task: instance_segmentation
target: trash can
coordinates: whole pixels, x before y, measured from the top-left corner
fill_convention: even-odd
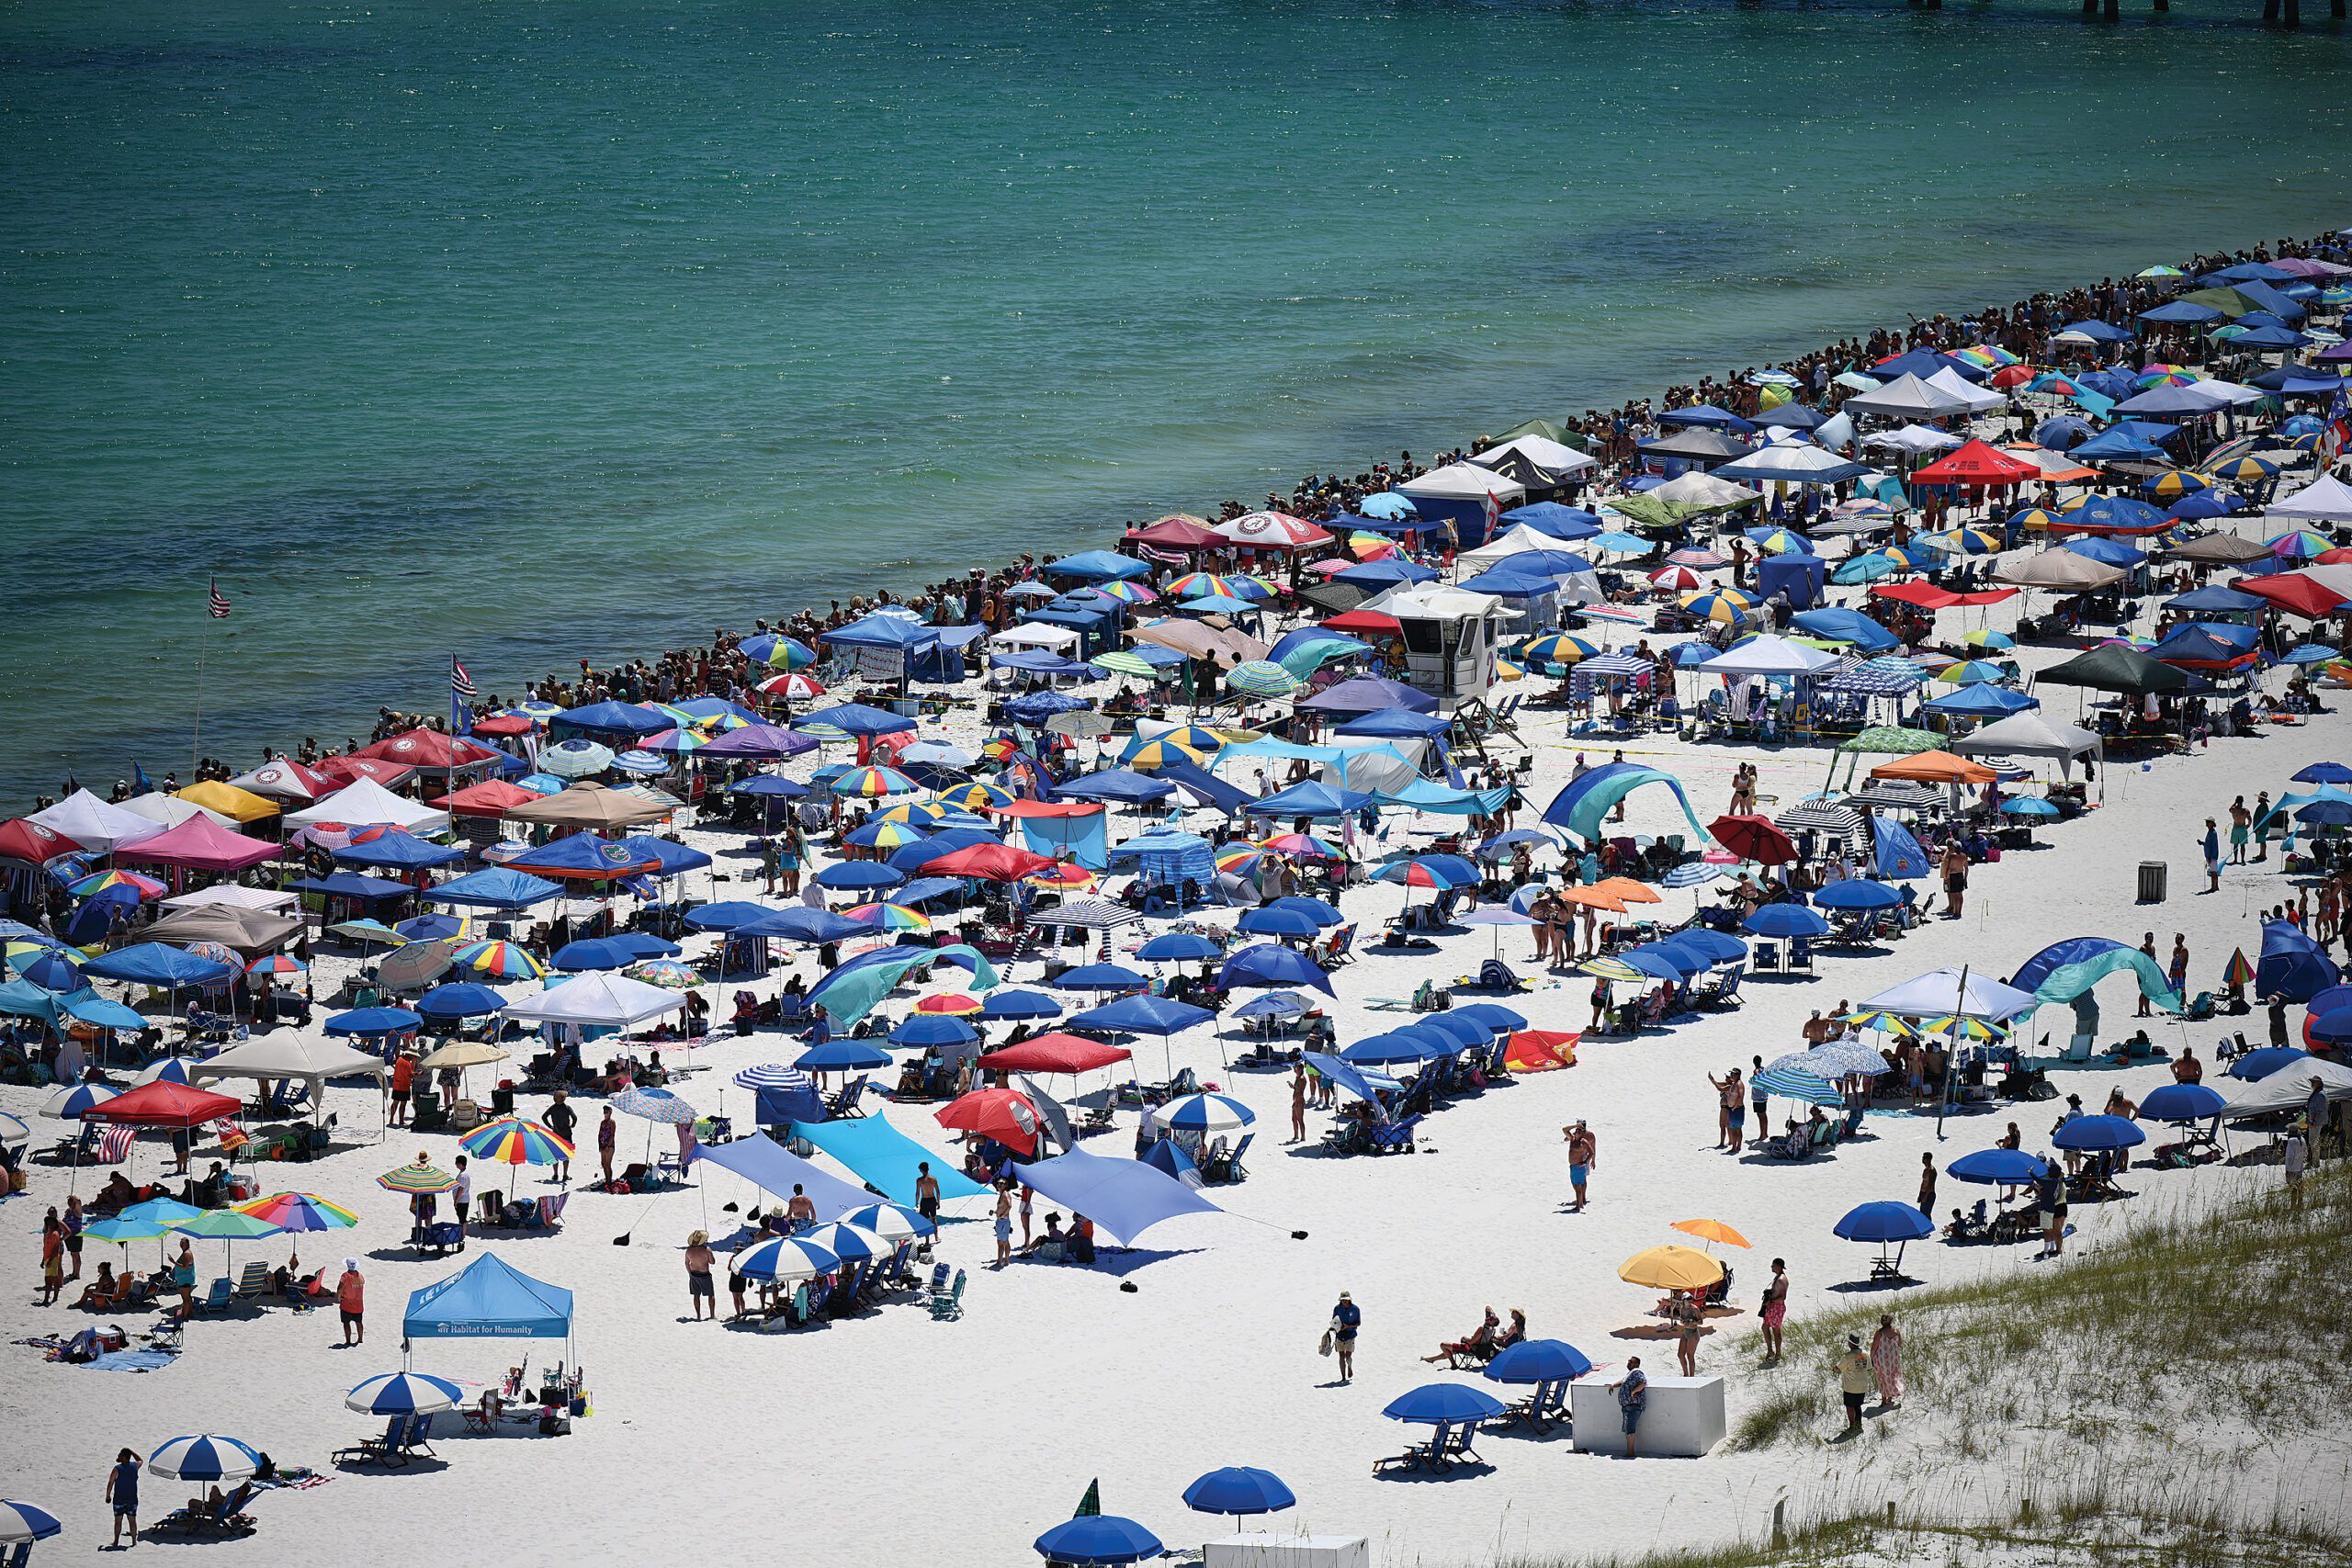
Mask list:
[[[2161,861],[2144,861],[2139,863],[2138,874],[2137,900],[2138,904],[2160,903],[2165,901],[2168,863]]]

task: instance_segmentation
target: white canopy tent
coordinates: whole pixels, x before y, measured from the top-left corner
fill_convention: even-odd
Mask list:
[[[1074,627],[1034,622],[1017,625],[990,637],[988,646],[995,651],[1013,651],[1025,649],[1062,649],[1073,647],[1080,641],[1080,633]]]
[[[1661,483],[1648,492],[1656,500],[1718,511],[1729,511],[1762,501],[1762,493],[1707,472],[1692,469]],[[1753,459],[1741,459],[1742,464]]]
[[[2099,736],[2087,729],[2049,718],[2041,713],[2028,709],[1996,720],[1951,743],[1949,750],[1959,755],[2018,755],[2054,759],[2065,765],[2077,756],[2099,756],[2104,747]]]
[[[1870,448],[1898,451],[1916,456],[1930,451],[1956,448],[1965,444],[1963,437],[1912,423],[1892,431],[1874,433],[1863,438],[1860,445]]]
[[[308,1085],[315,1119],[325,1116],[323,1084],[328,1077],[367,1076],[382,1080],[389,1069],[381,1059],[329,1039],[308,1039],[293,1029],[278,1029],[239,1043],[187,1069],[190,1083],[198,1086],[228,1076],[265,1081],[296,1079]]]
[[[175,827],[198,815],[210,818],[218,826],[235,829],[240,826],[233,818],[179,797],[158,791],[152,791],[122,803],[119,809],[141,816],[166,827]]]
[[[2325,475],[2294,493],[2274,500],[2265,507],[2265,515],[2275,518],[2311,519],[2340,524],[2352,522],[2352,488],[2332,475]]]
[[[94,852],[106,852],[152,838],[165,830],[165,824],[151,817],[100,799],[87,788],[82,788],[51,807],[31,815],[29,820]]]
[[[297,895],[288,891],[247,886],[234,884],[216,884],[207,887],[168,896],[160,900],[162,907],[173,908],[227,908],[256,911],[288,910],[297,903]]]
[[[428,836],[447,830],[450,819],[446,812],[396,795],[373,780],[362,776],[345,788],[302,810],[288,814],[284,819],[290,829],[326,825],[397,827],[414,834]]]
[[[1515,478],[1547,485],[1562,484],[1582,470],[1596,466],[1596,458],[1564,444],[1535,434],[1525,434],[1490,447],[1468,459],[1471,464]]]
[[[1905,422],[1943,418],[1965,412],[1970,404],[1913,374],[1905,374],[1871,392],[1860,393],[1847,399],[1840,411],[1850,415],[1866,415]]]
[[[1508,510],[1524,502],[1527,492],[1524,486],[1489,469],[1468,463],[1456,463],[1424,474],[1394,487],[1405,496],[1453,501],[1482,500],[1491,493],[1500,508]]]
[[[1837,656],[1769,634],[1758,635],[1733,649],[1708,659],[1695,667],[1698,673],[1734,677],[1805,677],[1823,672],[1841,664]]]
[[[600,972],[580,976],[505,1006],[504,1015],[529,1024],[628,1028],[684,1009],[684,995],[613,973]]]
[[[2032,1011],[2040,1003],[2032,993],[2012,987],[1992,975],[1945,966],[1865,998],[1855,1008],[1857,1012],[1883,1011],[1907,1018],[1958,1017],[2000,1021]]]
[[[2322,1095],[2330,1101],[2352,1100],[2352,1067],[2316,1057],[2293,1063],[2230,1094],[2220,1114],[2222,1120],[2236,1121],[2300,1109],[2308,1102],[2314,1077],[2320,1080]]]
[[[1926,384],[1960,400],[1972,414],[1987,412],[2006,406],[2007,399],[2002,394],[1971,383],[1950,366],[1945,366],[1926,379]]]

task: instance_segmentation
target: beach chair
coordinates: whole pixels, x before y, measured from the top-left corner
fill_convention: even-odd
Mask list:
[[[827,1119],[835,1120],[863,1117],[865,1113],[858,1105],[868,1084],[868,1077],[861,1074],[847,1084],[827,1106]]]
[[[1381,1124],[1371,1129],[1367,1142],[1368,1151],[1375,1155],[1396,1152],[1409,1154],[1417,1152],[1416,1131],[1424,1117],[1417,1112],[1393,1123]]]
[[[408,1429],[399,1444],[400,1463],[404,1464],[420,1452],[430,1458],[438,1458],[429,1442],[435,1416],[431,1413],[412,1416]]]
[[[404,1445],[411,1425],[421,1418],[404,1413],[389,1416],[384,1433],[380,1437],[364,1438],[356,1445],[334,1450],[331,1455],[332,1462],[378,1463],[395,1468],[405,1465]]]
[[[1745,972],[1745,966],[1735,966],[1724,972],[1717,985],[1713,990],[1694,995],[1693,1004],[1702,1010],[1724,1010],[1740,1006],[1739,989]]]
[[[254,1496],[257,1490],[251,1482],[245,1482],[223,1496],[219,1503],[202,1510],[191,1510],[184,1506],[174,1510],[152,1529],[176,1533],[214,1536],[248,1534],[254,1529],[254,1521],[243,1511]]]
[[[245,1265],[234,1289],[234,1299],[238,1301],[257,1300],[266,1296],[269,1290],[269,1266],[264,1261],[253,1261]]]
[[[1792,973],[1801,970],[1809,975],[1814,972],[1813,949],[1811,940],[1798,935],[1788,940],[1784,971]]]
[[[570,1195],[569,1190],[550,1196],[541,1196],[536,1203],[536,1215],[533,1228],[552,1232],[560,1229],[562,1214]]]
[[[235,1292],[234,1283],[224,1276],[212,1281],[206,1295],[196,1302],[196,1312],[200,1313],[215,1313],[224,1311],[232,1304]]]
[[[1311,952],[1310,956],[1319,966],[1327,970],[1343,965],[1352,961],[1351,949],[1357,928],[1356,923],[1351,921],[1335,927],[1324,942]]]
[[[939,1290],[935,1283],[929,1303],[930,1314],[934,1321],[952,1321],[962,1317],[961,1299],[967,1283],[967,1271],[959,1268],[954,1273],[952,1283],[945,1291]]]

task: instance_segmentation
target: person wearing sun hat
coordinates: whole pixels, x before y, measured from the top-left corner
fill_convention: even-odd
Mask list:
[[[1337,1354],[1340,1383],[1351,1382],[1354,1352],[1362,1320],[1361,1309],[1354,1303],[1349,1292],[1341,1290],[1332,1312],[1329,1327],[1329,1347]]]

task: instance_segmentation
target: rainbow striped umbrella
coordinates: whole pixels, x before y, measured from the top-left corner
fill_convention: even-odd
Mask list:
[[[1810,554],[1811,547],[1805,539],[1785,529],[1774,528],[1755,541],[1760,552],[1773,554]]]
[[[775,635],[766,640],[769,645],[762,649],[763,637],[757,637],[746,640],[741,646],[748,656],[775,669],[793,671],[804,668],[816,662],[816,652],[804,644],[788,637]]]
[[[1160,595],[1148,585],[1134,581],[1120,581],[1099,585],[1094,591],[1102,595],[1133,604],[1148,604],[1156,601]]]
[[[910,908],[894,904],[878,902],[854,906],[844,912],[845,918],[890,932],[923,932],[931,930],[932,922],[928,917]]]
[[[1192,728],[1133,742],[1123,755],[1122,761],[1132,768],[1148,770],[1179,761],[1199,763],[1221,748],[1222,742],[1214,739],[1206,746],[1191,744],[1183,738],[1187,735],[1206,733]]]
[[[920,840],[929,836],[922,829],[905,821],[876,819],[868,822],[845,835],[845,842],[858,846],[891,850]]]
[[[1924,1036],[1948,1036],[1980,1043],[1997,1042],[2007,1038],[2008,1031],[2003,1025],[1984,1020],[1949,1016],[1919,1020],[1917,1027]]]
[[[1164,585],[1163,592],[1166,596],[1181,600],[1204,595],[1213,595],[1226,592],[1226,581],[1215,574],[1203,571],[1193,571],[1179,576]]]
[[[510,941],[486,940],[467,943],[453,950],[452,960],[455,968],[503,979],[541,979],[548,973],[546,965],[537,956]]]
[[[1978,629],[1964,633],[1959,640],[1966,646],[1994,649],[2007,649],[2016,647],[2014,638],[2007,634],[1989,629]]]
[[[905,774],[893,768],[868,765],[850,769],[837,778],[831,787],[835,795],[868,798],[917,793],[922,787]]]
[[[2225,987],[2243,987],[2254,984],[2256,973],[2241,948],[2234,950],[2224,970],[2222,982]]]
[[[2208,471],[2221,480],[2237,483],[2260,483],[2276,478],[2279,471],[2278,466],[2266,459],[2250,456],[2243,456],[2214,464]]]
[[[1726,589],[1686,594],[1679,601],[1680,607],[1688,614],[1697,618],[1718,624],[1738,625],[1752,608],[1752,601],[1745,594],[1736,590]]]
[[[1843,1021],[1860,1029],[1890,1033],[1901,1039],[1917,1038],[1919,1031],[1914,1021],[1908,1018],[1880,1010],[1844,1015]]]
[[[456,1179],[454,1175],[433,1165],[420,1155],[420,1159],[379,1176],[377,1184],[385,1190],[413,1195],[447,1191],[456,1186]]]
[[[1565,632],[1555,632],[1537,637],[1518,649],[1518,657],[1525,661],[1564,666],[1576,663],[1586,658],[1596,657],[1602,651],[1601,645],[1589,638]]]
[[[997,736],[984,742],[980,749],[981,757],[1001,762],[1008,761],[1020,753],[1020,744],[1009,737]]]
[[[112,887],[129,887],[143,901],[161,897],[167,889],[167,885],[141,874],[121,870],[103,870],[78,878],[67,884],[67,891],[75,897],[85,897]]]
[[[1220,873],[1237,875],[1246,875],[1254,869],[1265,852],[1255,847],[1237,845],[1219,850],[1215,855],[1214,863]]]
[[[985,1005],[981,999],[967,993],[951,992],[924,997],[917,1001],[913,1010],[916,1014],[946,1017],[968,1017],[981,1012]]]
[[[283,1191],[234,1206],[238,1211],[289,1232],[321,1231],[351,1227],[359,1222],[356,1213],[313,1193]]]
[[[493,1163],[546,1165],[571,1159],[574,1152],[572,1144],[538,1123],[517,1117],[507,1117],[489,1123],[460,1138],[460,1147],[471,1156]]]
[[[1264,841],[1261,847],[1270,852],[1290,856],[1328,860],[1342,859],[1342,851],[1309,834],[1293,832],[1280,835]]]
[[[2158,475],[2145,481],[2141,488],[2154,500],[2167,502],[2176,501],[2210,488],[2216,482],[2211,476],[2193,470],[2182,469]]]
[[[2143,366],[2134,379],[2134,384],[2141,389],[2153,389],[2160,386],[2190,385],[2199,378],[2186,367],[2162,362],[2153,362]]]
[[[2002,666],[1989,661],[1977,660],[1950,665],[1939,672],[1937,679],[1957,685],[1966,685],[1983,682],[2001,682],[2009,679],[2009,671]]]
[[[2273,555],[2285,559],[2308,559],[2333,547],[2333,540],[2306,529],[2291,529],[2264,541]]]
[[[233,970],[242,968],[243,962],[241,956],[224,944],[215,942],[198,942],[188,945],[186,951],[192,955],[211,960]]]
[[[245,972],[249,977],[276,977],[300,975],[307,972],[307,965],[288,955],[283,953],[267,955],[255,960],[246,967]]]

